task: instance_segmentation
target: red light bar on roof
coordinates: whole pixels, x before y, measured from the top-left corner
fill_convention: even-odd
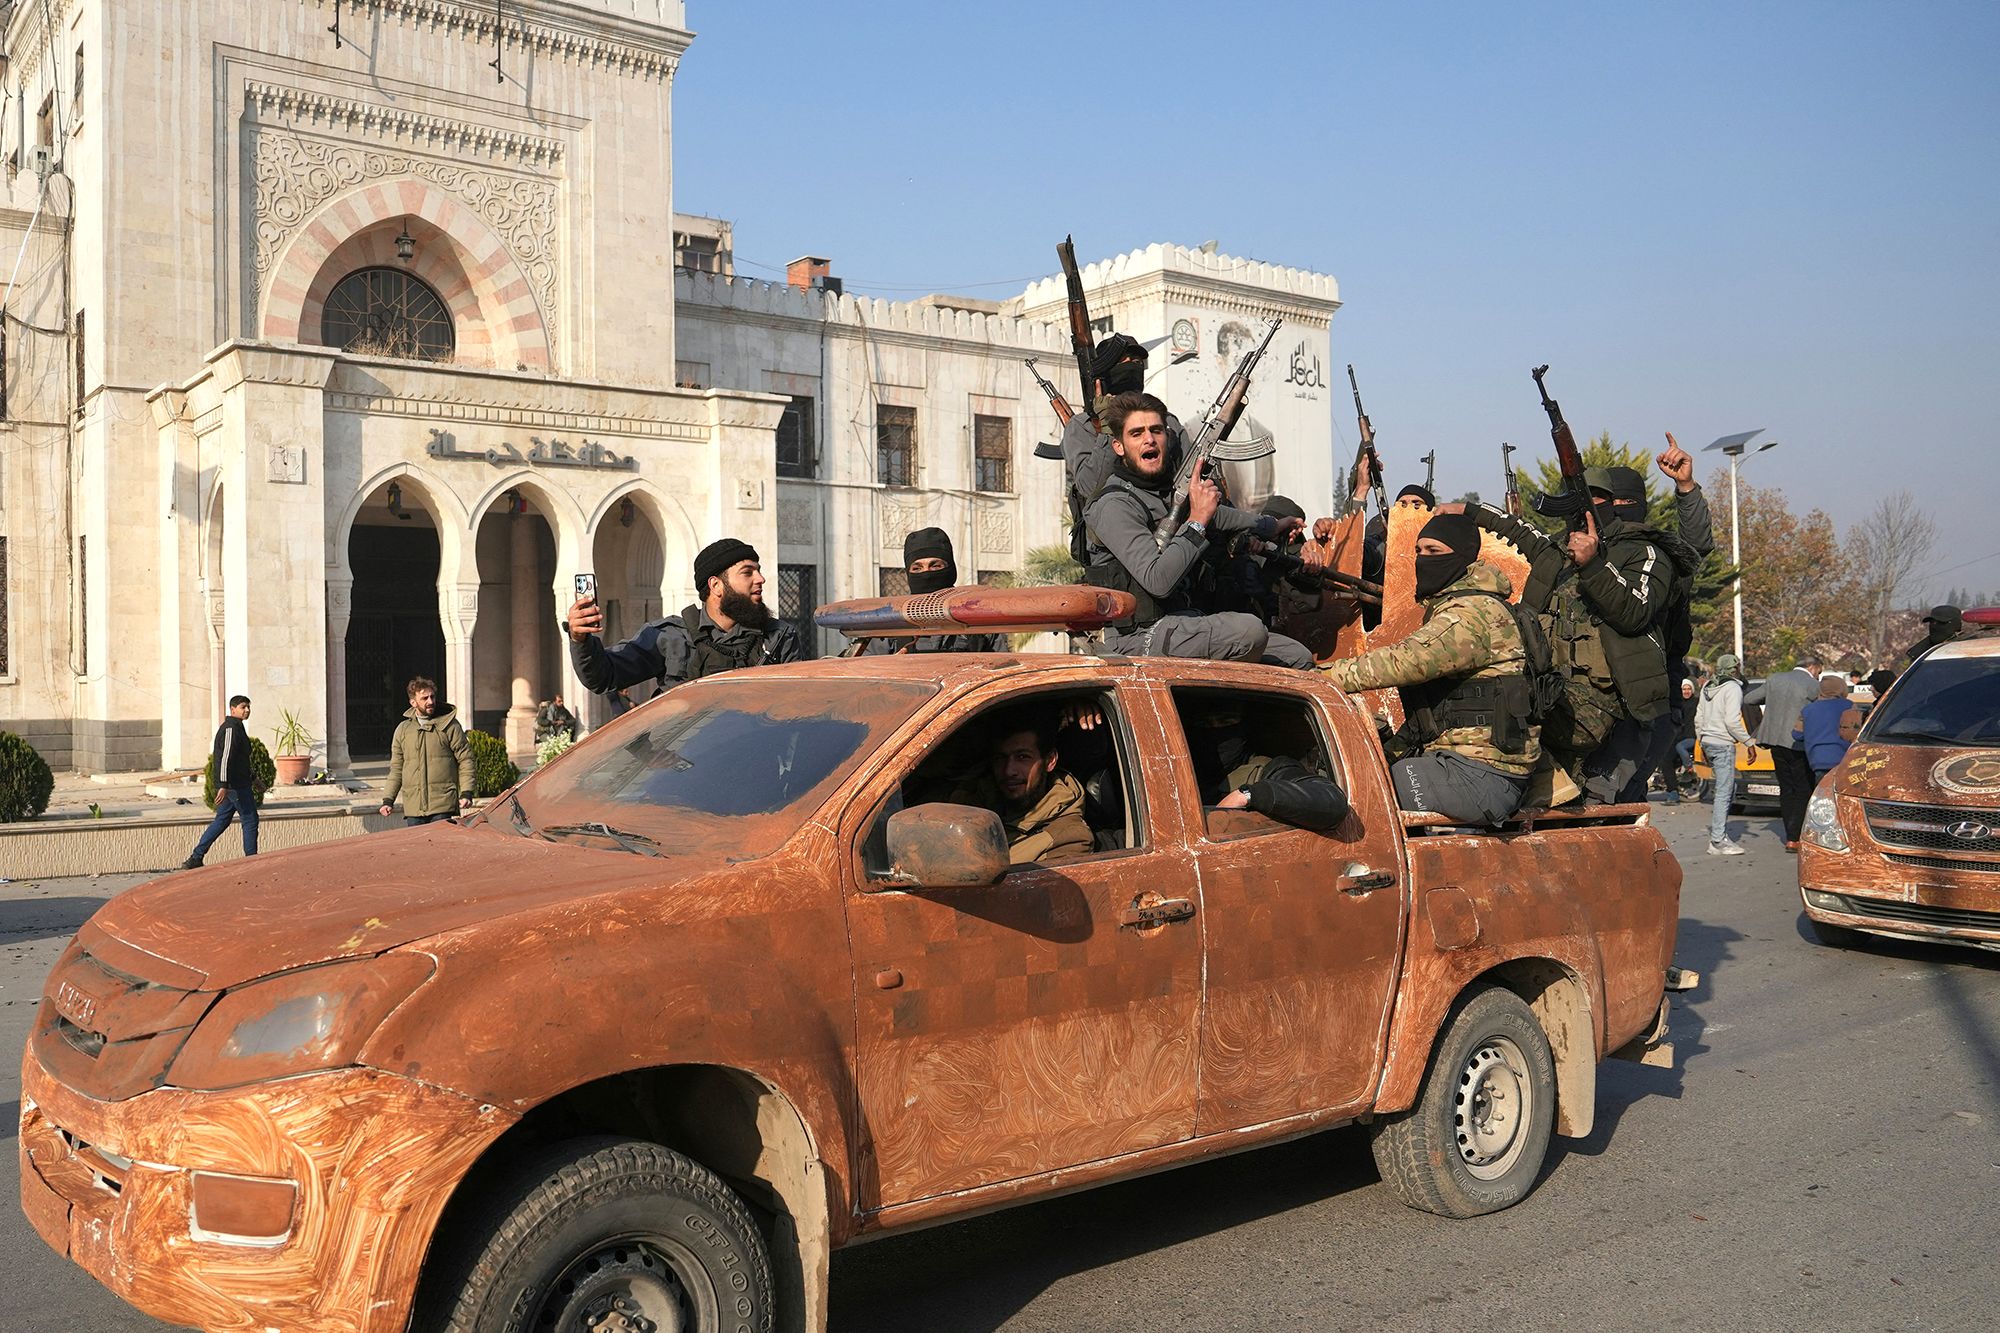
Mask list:
[[[1134,615],[1136,600],[1128,593],[1087,586],[1063,585],[1025,588],[959,587],[932,593],[883,598],[851,599],[820,606],[814,614],[818,626],[835,629],[851,638],[902,637],[957,633],[1089,632]]]
[[[1963,623],[1985,626],[1993,626],[2000,625],[2000,607],[1981,607],[1979,608],[1968,608],[1962,611]]]

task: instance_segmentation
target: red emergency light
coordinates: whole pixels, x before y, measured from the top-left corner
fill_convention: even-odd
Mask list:
[[[851,599],[820,606],[815,613],[815,623],[853,638],[902,637],[960,633],[1090,632],[1133,616],[1137,601],[1128,593],[1095,587],[1072,585],[1013,588],[997,588],[974,585],[906,596]]]
[[[1985,626],[2000,626],[2000,607],[1965,608],[1961,614],[1964,623]]]

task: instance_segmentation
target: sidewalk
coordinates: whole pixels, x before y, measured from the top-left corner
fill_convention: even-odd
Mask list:
[[[79,875],[158,871],[180,865],[213,815],[201,802],[201,774],[191,773],[58,774],[47,812],[36,820],[0,825],[0,881]],[[271,788],[260,805],[260,853],[403,826],[401,816],[378,814],[388,766],[386,760],[358,762],[348,782]],[[232,829],[208,853],[210,863],[241,857],[241,835]]]

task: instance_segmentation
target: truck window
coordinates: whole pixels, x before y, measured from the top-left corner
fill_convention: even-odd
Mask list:
[[[2000,658],[1936,658],[1924,657],[1906,671],[1883,703],[1872,710],[1862,734],[1863,740],[1965,745],[1990,743],[2000,739]]]
[[[866,874],[886,873],[886,818],[900,809],[931,802],[949,802],[993,809],[1006,825],[1018,864],[1056,865],[1143,845],[1139,795],[1129,760],[1130,738],[1113,689],[1030,691],[986,707],[956,727],[909,770],[874,817],[862,852]]]
[[[1171,692],[1202,799],[1207,837],[1216,840],[1281,832],[1288,825],[1247,811],[1215,809],[1228,794],[1267,774],[1329,779],[1344,792],[1345,786],[1311,701],[1298,696],[1250,691],[1182,687]]]

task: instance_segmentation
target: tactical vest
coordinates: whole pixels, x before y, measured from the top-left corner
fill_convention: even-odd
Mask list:
[[[1524,640],[1522,669],[1505,675],[1484,677],[1462,674],[1398,688],[1405,707],[1408,738],[1425,747],[1450,730],[1484,728],[1491,735],[1494,748],[1511,755],[1526,750],[1529,728],[1539,720],[1534,686],[1530,679],[1530,653]],[[1446,601],[1468,596],[1489,596],[1513,609],[1504,597],[1482,589],[1464,589]]]
[[[690,641],[685,679],[692,680],[723,672],[762,664],[769,650],[768,634],[758,633],[727,646],[716,639],[714,625],[703,622],[701,605],[695,603],[681,612],[681,621]]]
[[[1092,533],[1087,554],[1090,558],[1083,573],[1084,584],[1130,593],[1136,601],[1135,614],[1128,620],[1114,623],[1109,627],[1123,634],[1146,629],[1164,617],[1176,614],[1203,614],[1209,609],[1200,594],[1213,579],[1213,564],[1205,559],[1196,562],[1178,587],[1165,599],[1153,597],[1109,551],[1097,543]],[[1150,526],[1167,515],[1165,500],[1113,474],[1099,491],[1100,495],[1119,488],[1139,498]]]

